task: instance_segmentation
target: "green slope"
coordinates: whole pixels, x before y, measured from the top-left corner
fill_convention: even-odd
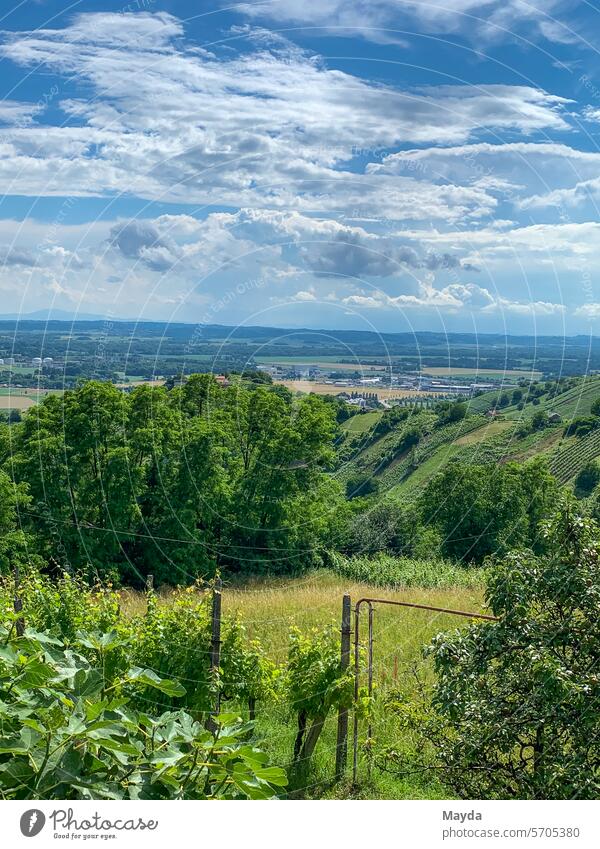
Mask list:
[[[512,403],[498,410],[495,419],[484,416],[485,412],[495,408],[500,393],[496,391],[484,394],[469,401],[467,417],[458,423],[437,427],[435,415],[431,412],[415,413],[397,429],[375,440],[371,431],[354,433],[353,450],[335,475],[343,482],[357,474],[369,475],[378,481],[380,496],[407,501],[450,461],[457,458],[468,463],[501,463],[513,460],[521,462],[537,456],[546,457],[551,471],[562,484],[571,481],[588,461],[600,457],[600,428],[583,437],[564,437],[565,426],[574,418],[590,415],[591,404],[600,396],[600,374],[549,384],[542,383],[534,385],[527,401],[527,388],[522,410]],[[427,423],[425,434],[414,448],[396,454],[390,462],[390,454],[397,443],[403,429],[420,422]],[[539,430],[527,431],[533,415],[541,409],[549,414],[558,413],[561,419]]]

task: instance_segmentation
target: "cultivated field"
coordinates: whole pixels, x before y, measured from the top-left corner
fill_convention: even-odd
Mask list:
[[[334,357],[323,357],[306,355],[308,356],[304,358],[300,357],[266,357],[257,356],[254,358],[257,363],[268,365],[295,366],[311,366],[332,371],[340,371],[344,370],[355,371],[382,371],[390,367],[371,363],[364,359],[352,363],[344,362],[340,362]]]
[[[492,378],[515,377],[515,378],[522,377],[537,379],[541,378],[542,372],[533,370],[510,370],[478,368],[444,367],[434,367],[422,366],[421,373],[432,376],[440,376],[449,377],[453,376],[462,377],[485,377]]]
[[[62,390],[38,390],[33,388],[25,389],[1,387],[0,390],[0,409],[4,410],[11,409],[26,410],[38,403],[48,394],[61,394]]]
[[[294,392],[300,392],[324,395],[337,395],[342,392],[376,393],[380,400],[385,400],[405,398],[413,398],[417,399],[434,395],[441,395],[446,393],[422,392],[415,390],[381,388],[376,385],[354,386],[341,386],[320,382],[305,380],[279,380],[274,382],[285,386]]]

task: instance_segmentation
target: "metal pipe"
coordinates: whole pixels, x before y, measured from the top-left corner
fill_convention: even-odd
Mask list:
[[[385,599],[364,597],[356,602],[354,610],[354,702],[353,725],[353,783],[357,782],[358,758],[358,718],[357,707],[359,694],[360,674],[360,654],[359,649],[360,609],[363,604],[369,604],[369,691],[369,696],[372,696],[373,670],[373,605],[377,603],[436,612],[489,621],[498,621],[498,617],[491,615],[445,608],[429,605]],[[370,720],[368,731],[370,740],[372,730]]]
[[[372,725],[372,715],[370,710],[373,687],[373,621],[374,609],[372,604],[369,604],[368,623],[368,687],[369,705],[368,726],[367,731],[369,743],[368,744],[368,773],[370,778],[371,768],[371,742],[373,730]]]
[[[498,621],[498,617],[491,615],[477,613],[439,607],[408,602],[403,602],[392,600],[376,598],[369,598],[365,597],[360,599],[356,605],[357,610],[362,603],[376,604],[375,603],[427,610],[461,616],[470,618],[474,618],[492,621]]]

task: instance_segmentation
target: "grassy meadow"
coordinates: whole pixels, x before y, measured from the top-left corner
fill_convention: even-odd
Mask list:
[[[327,570],[320,570],[298,579],[274,578],[254,579],[245,583],[226,585],[223,592],[223,616],[240,616],[250,638],[259,639],[273,661],[282,664],[286,657],[289,628],[296,626],[304,631],[330,624],[339,630],[342,597],[345,592],[350,593],[353,605],[361,597],[375,597],[485,613],[483,586],[472,575],[471,586],[413,587],[394,590],[346,579]],[[417,679],[430,680],[430,669],[422,654],[423,647],[438,633],[463,626],[470,620],[433,612],[376,605],[374,617],[374,691],[376,696],[374,709],[372,751],[375,759],[382,748],[389,746],[409,751],[415,743],[408,732],[401,728],[395,715],[383,706],[389,696],[414,698],[418,688]],[[352,740],[350,736],[348,780],[336,784],[332,782],[335,759],[337,715],[331,712],[314,755],[310,779],[304,795],[321,798],[447,798],[452,793],[433,776],[400,779],[375,768],[369,773],[365,722],[360,723],[358,783],[351,788]],[[257,707],[257,731],[274,763],[289,763],[295,734],[294,718],[284,703],[260,702]],[[142,612],[147,602],[143,593],[124,591],[122,601],[125,615]],[[363,607],[360,645],[367,646],[367,614]],[[158,593],[162,604],[170,604],[177,592],[165,590]],[[362,659],[362,686],[367,684],[366,667]]]

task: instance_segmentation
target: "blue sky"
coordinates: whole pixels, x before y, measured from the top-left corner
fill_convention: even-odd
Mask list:
[[[394,330],[433,330],[524,333],[600,333],[600,52],[600,13],[596,3],[561,0],[441,0],[431,3],[408,0],[267,0],[236,5],[142,0],[69,4],[36,0],[0,12],[0,173],[3,190],[0,211],[0,290],[4,313],[49,308],[116,317],[214,323]]]

